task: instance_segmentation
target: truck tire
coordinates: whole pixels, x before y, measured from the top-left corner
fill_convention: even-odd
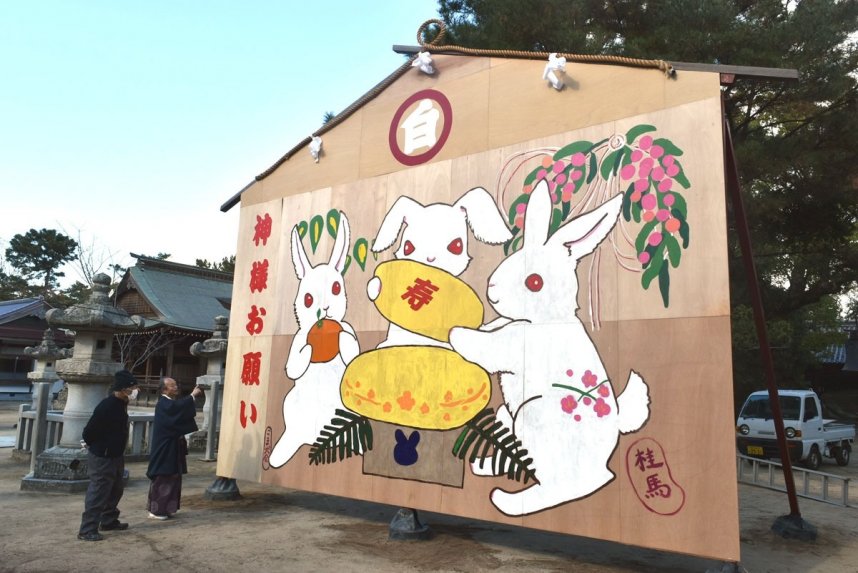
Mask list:
[[[842,445],[834,449],[833,456],[839,466],[844,466],[848,465],[850,458],[851,448],[848,443],[843,443]]]
[[[821,455],[817,446],[813,445],[805,461],[805,466],[809,469],[814,470],[818,470],[821,465],[822,461]]]

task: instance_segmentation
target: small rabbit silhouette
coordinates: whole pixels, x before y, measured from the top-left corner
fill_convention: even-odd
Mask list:
[[[300,281],[294,307],[299,329],[294,336],[285,367],[287,376],[294,381],[294,385],[284,397],[283,414],[286,427],[267,460],[271,467],[277,468],[285,464],[303,444],[313,444],[323,427],[331,421],[337,408],[345,409],[340,397],[340,385],[345,368],[359,354],[359,345],[353,327],[344,320],[347,306],[346,293],[342,275],[349,246],[349,224],[346,216],[342,211],[330,262],[311,266],[296,226],[291,232],[291,255],[296,274]],[[312,362],[313,348],[308,342],[308,336],[321,320],[336,321],[342,329],[338,335],[338,352],[331,360],[324,362]]]
[[[576,273],[577,261],[594,251],[616,224],[622,200],[621,195],[563,225],[549,238],[549,223],[553,206],[544,180],[535,187],[525,211],[524,247],[501,262],[488,280],[487,299],[501,317],[477,330],[459,327],[451,329],[450,340],[453,350],[492,373],[498,373],[504,401],[495,416],[520,439],[535,471],[537,483],[514,493],[495,488],[490,499],[501,512],[511,516],[532,514],[591,494],[615,478],[607,465],[618,443],[619,435],[639,430],[649,417],[649,390],[639,375],[632,371],[622,396],[616,397],[597,349],[576,314],[578,285]],[[502,475],[506,467],[493,467],[489,458],[472,462],[472,471],[478,475]]]
[[[386,215],[372,244],[372,251],[377,253],[390,248],[402,233],[398,249],[394,253],[395,258],[412,260],[446,271],[454,276],[459,276],[465,271],[471,260],[468,250],[468,230],[469,226],[477,240],[494,245],[503,243],[512,237],[493,198],[485,189],[477,187],[468,191],[452,205],[437,203],[425,206],[406,196],[399,197]],[[410,345],[429,345],[449,348],[448,344],[408,331],[395,324],[390,324],[386,338],[378,347]],[[367,283],[367,293],[371,301],[375,300],[381,291],[382,283],[378,277],[374,277]]]
[[[413,430],[407,438],[401,429],[396,429],[395,434],[396,444],[393,451],[394,459],[399,465],[406,466],[415,464],[418,460],[417,446],[420,441],[420,433]]]

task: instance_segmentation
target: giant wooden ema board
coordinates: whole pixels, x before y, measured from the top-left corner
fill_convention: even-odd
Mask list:
[[[567,87],[558,92],[541,79],[544,62],[436,55],[434,77],[411,70],[323,137],[323,152],[318,162],[303,148],[243,193],[231,318],[218,475],[732,561],[740,560],[732,420],[730,327],[719,78],[715,73],[682,72],[670,79],[658,70],[587,64],[567,66]]]

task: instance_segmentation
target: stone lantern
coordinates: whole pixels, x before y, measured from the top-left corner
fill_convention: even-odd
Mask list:
[[[93,279],[92,291],[87,301],[66,309],[51,309],[46,314],[47,323],[54,327],[60,327],[75,331],[73,356],[56,362],[56,371],[68,386],[68,398],[63,414],[63,429],[59,444],[43,452],[37,457],[34,472],[22,481],[21,489],[29,489],[70,492],[84,491],[88,485],[86,452],[82,451],[80,443],[83,430],[97,404],[107,395],[115,373],[124,367],[111,359],[114,333],[133,331],[143,327],[146,320],[139,316],[130,316],[123,310],[113,306],[108,295],[111,278],[100,272]]]
[[[220,428],[225,363],[227,351],[228,339],[227,333],[228,325],[228,317],[218,316],[215,320],[215,325],[212,338],[192,345],[189,351],[195,356],[207,358],[207,370],[205,375],[197,378],[198,385],[207,391],[203,427],[207,431],[196,434],[205,437],[206,461],[214,461],[216,448],[216,437]],[[214,500],[235,500],[241,497],[240,492],[235,479],[217,476],[214,481],[205,491],[204,498]],[[216,391],[210,393],[211,388]]]
[[[227,349],[228,318],[224,316],[217,316],[214,320],[214,330],[211,338],[201,342],[194,342],[190,348],[190,353],[195,356],[207,359],[207,366],[205,375],[197,377],[197,385],[206,391],[206,398],[203,410],[203,422],[199,432],[205,432],[211,423],[215,423],[215,431],[219,430],[220,424],[221,408],[223,392],[223,378]],[[210,391],[213,387],[217,387],[217,396],[211,396]],[[217,404],[217,412],[211,412],[212,403]],[[216,380],[218,384],[213,385]]]
[[[33,395],[32,410],[37,413],[34,425],[30,448],[31,472],[35,466],[36,456],[42,452],[45,448],[47,428],[47,421],[46,417],[52,386],[59,378],[55,369],[57,359],[70,357],[72,353],[71,349],[61,349],[54,343],[54,333],[52,329],[45,329],[41,343],[37,346],[24,348],[24,354],[34,359],[34,369],[27,374],[27,378],[33,382]]]

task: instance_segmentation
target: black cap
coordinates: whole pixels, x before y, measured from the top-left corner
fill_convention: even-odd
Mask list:
[[[121,370],[114,374],[115,380],[111,388],[111,391],[120,391],[135,386],[139,384],[135,377],[127,370]]]

